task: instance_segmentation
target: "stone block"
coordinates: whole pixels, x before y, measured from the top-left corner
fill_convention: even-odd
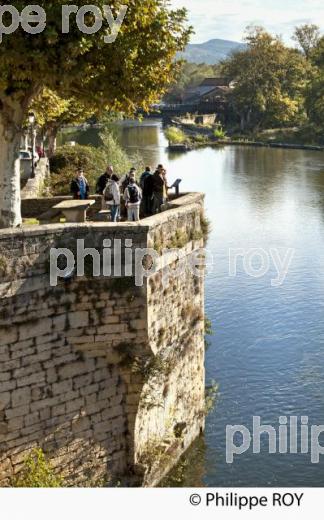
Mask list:
[[[53,395],[57,395],[69,392],[72,390],[73,384],[72,379],[68,379],[58,383],[54,383],[52,386]]]
[[[25,377],[18,379],[17,383],[18,385],[18,387],[23,387],[38,383],[45,382],[45,372],[41,372]]]
[[[85,311],[79,311],[77,312],[72,312],[68,314],[68,320],[69,326],[71,329],[75,329],[87,327],[89,324],[89,313]]]
[[[94,360],[89,360],[86,362],[76,362],[72,364],[63,367],[59,369],[59,375],[62,379],[71,378],[89,373],[91,373],[94,368]]]
[[[31,402],[31,390],[29,387],[25,387],[25,388],[14,390],[11,395],[12,401],[12,406],[13,408],[28,404]]]
[[[0,330],[1,343],[4,344],[10,344],[14,343],[18,341],[18,328],[15,326],[11,326],[6,328],[1,327]]]
[[[13,408],[6,410],[5,414],[7,419],[9,420],[13,418],[20,417],[24,416],[29,414],[30,410],[30,406],[29,404],[25,404],[16,408]]]
[[[0,412],[8,407],[9,407],[10,403],[10,392],[4,392],[0,394]]]
[[[73,380],[73,387],[76,391],[76,389],[87,387],[92,385],[91,384],[93,380],[93,374],[91,373],[78,377],[75,377]]]
[[[30,338],[38,338],[41,336],[47,335],[50,333],[52,326],[52,320],[48,318],[39,320],[34,323],[27,323],[19,327],[19,340],[21,341],[26,340]]]
[[[72,422],[72,429],[73,433],[77,434],[85,431],[90,429],[91,425],[90,420],[88,417],[82,417]]]
[[[68,414],[76,411],[81,410],[85,403],[84,398],[77,398],[76,400],[70,401],[66,403],[66,413]]]

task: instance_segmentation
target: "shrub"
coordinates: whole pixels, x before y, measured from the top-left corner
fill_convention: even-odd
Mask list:
[[[200,134],[196,134],[194,138],[195,142],[200,144],[204,144],[208,143],[208,136],[206,135]]]
[[[176,127],[168,127],[165,131],[165,135],[168,140],[170,144],[182,144],[186,142],[187,140],[186,134],[180,129]]]
[[[105,156],[102,150],[89,146],[78,145],[74,146],[64,145],[58,149],[50,161],[50,165],[51,175],[49,180],[50,190],[53,195],[66,195],[70,193],[70,186],[71,180],[74,176],[78,168],[82,168],[89,183],[90,183],[91,189],[95,188],[97,178],[105,171],[107,165]]]
[[[219,124],[215,130],[214,131],[214,137],[218,139],[222,139],[226,137],[226,132],[223,128],[222,125]]]
[[[219,398],[219,385],[213,380],[210,385],[206,388],[205,395],[205,414],[208,415],[212,412],[215,407],[217,399]]]
[[[212,323],[210,319],[206,316],[205,317],[205,349],[208,350],[211,345],[211,342],[206,338],[213,336],[214,334],[213,328],[212,327]]]
[[[13,482],[13,487],[20,488],[56,488],[63,487],[63,480],[54,474],[53,468],[50,465],[41,449],[34,449],[26,459],[24,463],[24,467],[21,473]]]
[[[200,216],[200,224],[202,233],[204,240],[205,243],[207,243],[211,229],[211,222],[205,215],[203,211]]]
[[[9,272],[9,268],[7,259],[4,256],[0,255],[0,277],[2,277],[7,276]]]
[[[90,185],[91,192],[93,193],[95,189],[98,177],[104,172],[109,164],[113,165],[117,175],[122,176],[133,166],[139,170],[144,169],[143,161],[139,155],[135,155],[129,156],[119,144],[117,140],[109,130],[105,129],[100,135],[101,145],[100,147],[78,145],[74,146],[65,145],[58,148],[55,154],[50,161],[51,175],[49,181],[49,188],[52,195],[68,195],[70,192],[70,183],[78,168],[82,168]]]

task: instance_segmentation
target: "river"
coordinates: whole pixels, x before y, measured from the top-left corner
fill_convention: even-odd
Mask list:
[[[226,425],[242,425],[252,432],[252,416],[260,416],[262,424],[272,425],[278,433],[279,417],[307,416],[310,425],[324,425],[324,157],[322,152],[232,146],[217,148],[205,148],[185,154],[171,154],[166,151],[167,144],[160,121],[149,120],[142,123],[125,123],[118,126],[119,140],[129,152],[141,152],[147,164],[154,166],[161,162],[167,166],[169,182],[182,177],[182,191],[205,191],[207,214],[213,225],[208,247],[215,265],[206,278],[206,312],[212,323],[214,331],[206,356],[206,374],[207,386],[214,380],[219,384],[219,393],[215,408],[207,418],[205,435],[192,448],[166,484],[184,486],[324,486],[324,459],[317,464],[311,464],[311,453],[269,454],[267,434],[261,437],[261,453],[253,453],[252,447],[240,456],[235,456],[232,464],[226,463]],[[287,257],[291,261],[283,283],[277,287],[272,281],[279,277],[271,253],[277,262]],[[237,275],[231,277],[236,249],[252,253],[250,271],[242,258],[237,258]],[[253,256],[254,248],[261,254],[264,262],[269,258],[269,270],[261,277],[252,277],[251,268],[256,275],[261,266],[261,257]],[[95,134],[85,132],[78,140],[85,144],[94,140]],[[319,438],[324,446],[324,432]]]

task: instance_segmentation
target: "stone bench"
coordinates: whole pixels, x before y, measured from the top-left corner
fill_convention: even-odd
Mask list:
[[[111,217],[111,213],[110,209],[106,209],[108,210],[102,210],[97,213],[96,214],[93,218],[93,221],[98,222],[105,222],[110,221]]]
[[[67,201],[64,201],[53,207],[53,210],[58,210],[63,213],[64,217],[65,217],[67,222],[72,223],[82,223],[86,222],[87,213],[88,209],[96,202],[93,200],[71,200]]]

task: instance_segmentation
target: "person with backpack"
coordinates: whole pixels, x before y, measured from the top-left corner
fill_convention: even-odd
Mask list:
[[[140,220],[140,207],[142,199],[142,195],[141,190],[137,184],[136,185],[135,175],[130,177],[129,183],[124,193],[124,199],[125,199],[128,216],[128,221],[134,222]]]
[[[129,172],[122,177],[119,184],[121,189],[121,192],[124,196],[125,191],[129,184],[130,180],[131,176],[132,177],[136,178],[136,168],[131,168]],[[124,200],[121,205],[121,214],[123,218],[127,219],[127,208],[125,207]]]
[[[140,185],[142,192],[143,197],[142,204],[142,213],[146,216],[152,215],[153,210],[152,206],[153,200],[153,175],[151,171],[151,167],[147,166],[145,171],[142,175],[140,181]]]
[[[119,183],[119,178],[113,174],[106,187],[103,194],[104,199],[106,204],[110,207],[111,213],[111,222],[118,222],[120,215],[120,207],[121,197]]]

